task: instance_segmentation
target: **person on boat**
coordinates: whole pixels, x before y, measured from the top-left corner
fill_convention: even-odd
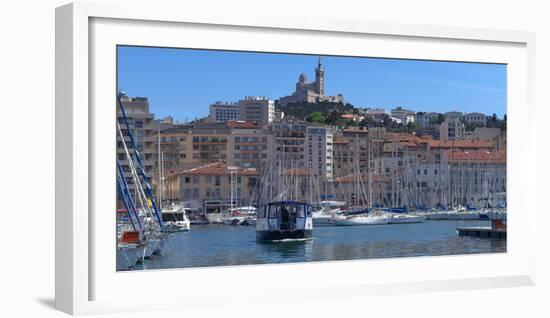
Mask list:
[[[289,222],[290,216],[289,212],[287,208],[283,206],[282,208],[281,206],[281,222],[284,224]]]

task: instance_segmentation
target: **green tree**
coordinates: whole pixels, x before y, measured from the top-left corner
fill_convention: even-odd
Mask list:
[[[307,121],[310,122],[315,123],[324,124],[326,120],[324,115],[320,112],[318,111],[314,111],[316,112],[312,112],[307,118]]]

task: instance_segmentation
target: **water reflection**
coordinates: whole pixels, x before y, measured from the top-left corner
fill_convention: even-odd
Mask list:
[[[299,261],[310,260],[312,253],[314,241],[312,240],[301,240],[297,241],[288,241],[264,243],[260,243],[256,244],[256,255],[264,261],[262,263],[296,262]]]

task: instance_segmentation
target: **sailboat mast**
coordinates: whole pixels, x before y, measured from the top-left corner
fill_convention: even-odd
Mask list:
[[[162,180],[161,169],[161,154],[160,135],[160,128],[157,128],[157,144],[158,164],[158,176],[157,195],[158,199],[159,197],[159,202],[161,210],[162,210],[162,206],[161,189]]]

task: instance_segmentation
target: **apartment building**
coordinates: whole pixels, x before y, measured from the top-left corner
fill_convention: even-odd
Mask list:
[[[423,128],[427,128],[433,124],[433,123],[439,119],[440,113],[434,112],[420,112],[415,115],[416,119],[415,123],[419,124],[419,126]]]
[[[463,122],[463,113],[456,111],[452,111],[444,114],[444,120],[439,127],[439,140],[460,140],[465,138],[466,136],[465,126]]]
[[[257,123],[261,126],[266,126],[275,120],[275,105],[274,100],[265,97],[247,96],[245,98],[235,103],[221,102],[217,102],[209,106],[209,115],[206,122],[213,123],[225,123],[234,120],[253,121]]]
[[[306,131],[307,125],[301,122],[277,122],[269,126],[269,132],[273,137],[274,164],[278,167],[281,166],[284,168],[301,168],[306,167],[305,148]]]
[[[218,101],[209,106],[209,115],[207,121],[211,123],[221,123],[226,122],[230,120],[239,120],[239,105],[236,103],[231,103]]]
[[[159,171],[159,167],[161,162],[164,169],[164,175],[171,174],[184,168],[188,162],[188,155],[190,146],[192,142],[191,134],[192,130],[192,126],[180,126],[182,127],[168,128],[161,131],[157,131],[155,167],[155,171]]]
[[[227,124],[230,129],[229,143],[233,148],[231,152],[232,156],[228,158],[228,162],[236,166],[247,168],[254,168],[259,171],[263,171],[273,158],[273,137],[266,129],[261,127],[258,123],[249,121],[230,121]]]
[[[328,183],[333,181],[333,135],[332,128],[328,127],[307,127],[305,143],[307,168],[314,177],[322,194],[326,194],[329,189]]]
[[[253,121],[257,123],[261,126],[265,126],[273,122],[275,118],[275,105],[274,100],[269,99],[265,97],[260,97],[248,96],[244,98],[246,99],[239,100],[238,105],[239,112],[238,119],[246,121]]]
[[[166,176],[166,199],[183,201],[202,210],[206,201],[219,200],[217,201],[229,202],[232,197],[235,205],[249,205],[256,194],[258,190],[259,175],[257,170],[253,168],[244,168],[228,165],[226,162],[220,161],[185,170]]]
[[[485,126],[487,122],[487,118],[485,114],[475,112],[471,113],[468,113],[463,116],[463,119],[465,123],[470,124],[474,124],[480,126]]]
[[[156,154],[155,147],[155,139],[153,126],[154,114],[149,112],[149,103],[147,98],[143,97],[130,97],[123,94],[120,99],[124,109],[129,127],[133,135],[136,146],[139,152],[147,174],[151,177],[154,170],[155,160],[154,155]],[[120,162],[130,189],[133,190],[135,186],[130,173],[130,168],[126,153],[123,146],[122,140],[117,131],[117,158]],[[121,109],[117,102],[117,119],[125,141],[132,157],[133,157],[128,130],[124,121]]]

